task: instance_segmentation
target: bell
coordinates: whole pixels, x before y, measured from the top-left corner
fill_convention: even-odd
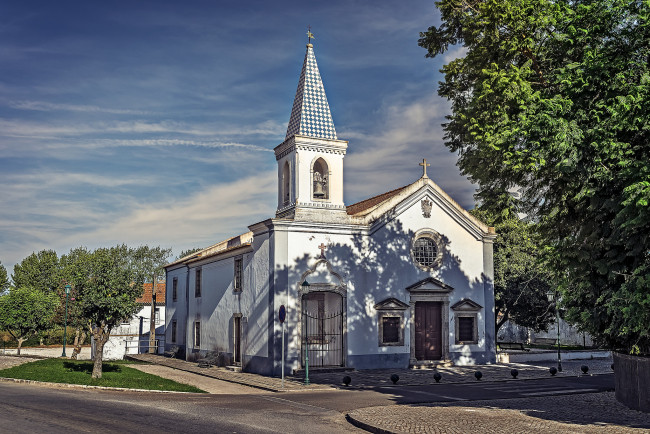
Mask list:
[[[314,197],[317,198],[323,198],[325,195],[323,188],[323,183],[318,181],[315,183],[314,192]]]

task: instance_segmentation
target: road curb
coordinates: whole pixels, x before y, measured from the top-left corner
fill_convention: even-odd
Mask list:
[[[33,380],[0,377],[0,382],[9,382],[38,385],[61,388],[72,388],[89,389],[110,390],[117,391],[140,392],[165,393],[171,393],[190,394],[203,395],[203,393],[193,392],[172,391],[162,390],[138,389],[115,387],[101,386],[85,385],[64,383],[46,382]]]
[[[348,413],[347,413],[345,417],[348,422],[357,427],[372,433],[379,434],[399,434],[393,431],[383,429],[369,424],[355,418]]]

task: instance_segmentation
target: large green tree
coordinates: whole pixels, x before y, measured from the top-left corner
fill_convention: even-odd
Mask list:
[[[480,207],[471,212],[477,217],[491,226],[494,226],[497,234],[494,244],[494,277],[496,332],[508,321],[538,331],[547,330],[550,323],[555,320],[555,308],[548,300],[547,292],[556,287],[552,286],[554,278],[545,263],[545,247],[536,229],[536,224],[519,218],[515,212],[507,209],[497,215]]]
[[[4,293],[9,287],[9,282],[8,275],[6,269],[2,264],[0,261],[0,295]]]
[[[12,278],[15,287],[29,286],[45,292],[54,292],[59,286],[61,277],[60,272],[59,259],[56,252],[52,250],[42,250],[37,253],[33,253],[14,266]]]
[[[111,331],[124,320],[132,317],[140,309],[135,299],[142,295],[143,286],[143,276],[139,271],[134,256],[134,251],[123,244],[110,248],[98,248],[88,258],[87,279],[83,281],[83,275],[76,284],[75,288],[79,298],[76,302],[80,311],[80,316],[87,320],[95,343],[95,355],[92,378],[102,378],[103,349],[110,336]]]
[[[62,280],[57,292],[60,300],[55,319],[57,323],[63,324],[65,320],[66,301],[65,286],[68,283],[71,287],[71,291],[68,297],[67,322],[67,326],[75,328],[75,334],[73,342],[73,350],[71,358],[76,359],[81,351],[83,344],[90,329],[88,319],[84,317],[81,308],[81,300],[79,290],[84,288],[85,283],[90,279],[90,270],[92,254],[84,247],[73,248],[68,254],[61,256],[60,263]]]
[[[44,292],[38,289],[22,286],[24,287],[13,287],[8,292],[0,297],[0,330],[6,330],[17,341],[18,345],[17,354],[20,355],[22,343],[31,336],[36,334],[51,327],[51,322],[58,300],[55,293],[49,292]]]
[[[563,293],[568,319],[579,322],[583,328],[613,346],[635,352],[650,351],[650,43],[650,3],[646,0],[603,0],[581,1],[531,0],[443,0],[436,3],[441,13],[441,26],[433,26],[421,34],[420,45],[428,50],[428,57],[440,55],[453,46],[464,45],[464,54],[443,66],[439,94],[452,102],[452,113],[444,126],[446,145],[459,155],[459,169],[479,185],[478,198],[486,204],[516,188],[521,194],[521,205],[527,214],[541,223],[542,234],[554,249],[555,267],[567,280]]]

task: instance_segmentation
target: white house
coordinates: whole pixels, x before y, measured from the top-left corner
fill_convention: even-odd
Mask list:
[[[420,162],[422,176],[411,184],[349,206],[343,198],[344,160],[349,143],[337,137],[312,46],[308,44],[285,140],[275,148],[278,171],[278,205],[275,217],[248,226],[249,232],[224,241],[167,265],[166,346],[179,345],[189,361],[210,350],[228,353],[244,370],[271,375],[281,374],[282,335],[278,313],[281,306],[286,306],[285,372],[305,367],[308,358],[309,367],[342,366],[362,369],[412,366],[452,362],[458,364],[495,363],[494,308],[492,248],[495,231],[469,214],[426,175],[427,161]]]
[[[150,326],[152,297],[152,283],[144,283],[143,288],[143,296],[135,300],[140,306],[139,312],[123,322],[112,330],[109,339],[104,346],[103,353],[103,360],[122,360],[126,354],[133,354],[146,353],[149,349]],[[162,354],[164,350],[164,343],[165,335],[164,331],[165,319],[165,294],[166,288],[164,280],[156,283],[156,301],[154,319],[156,334],[156,339],[159,343],[156,352]],[[94,345],[92,353],[94,355]]]

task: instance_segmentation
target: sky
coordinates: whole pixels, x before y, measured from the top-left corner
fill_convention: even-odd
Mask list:
[[[437,95],[441,66],[460,53],[456,47],[437,59],[425,59],[426,51],[417,45],[420,32],[440,22],[433,0],[224,1],[47,1],[0,2],[0,260],[10,274],[14,265],[33,252],[51,248],[61,255],[80,245],[91,249],[119,244],[172,247],[174,257],[184,249],[207,246],[247,231],[248,225],[274,216],[277,205],[277,168],[273,148],[283,142],[307,45],[307,25],[312,27],[314,49],[339,139],[350,141],[344,162],[345,200],[347,205],[411,183],[421,177],[423,157],[431,164],[427,174],[465,208],[473,208],[475,187],[457,170],[457,156],[444,147],[442,124],[451,104]]]

